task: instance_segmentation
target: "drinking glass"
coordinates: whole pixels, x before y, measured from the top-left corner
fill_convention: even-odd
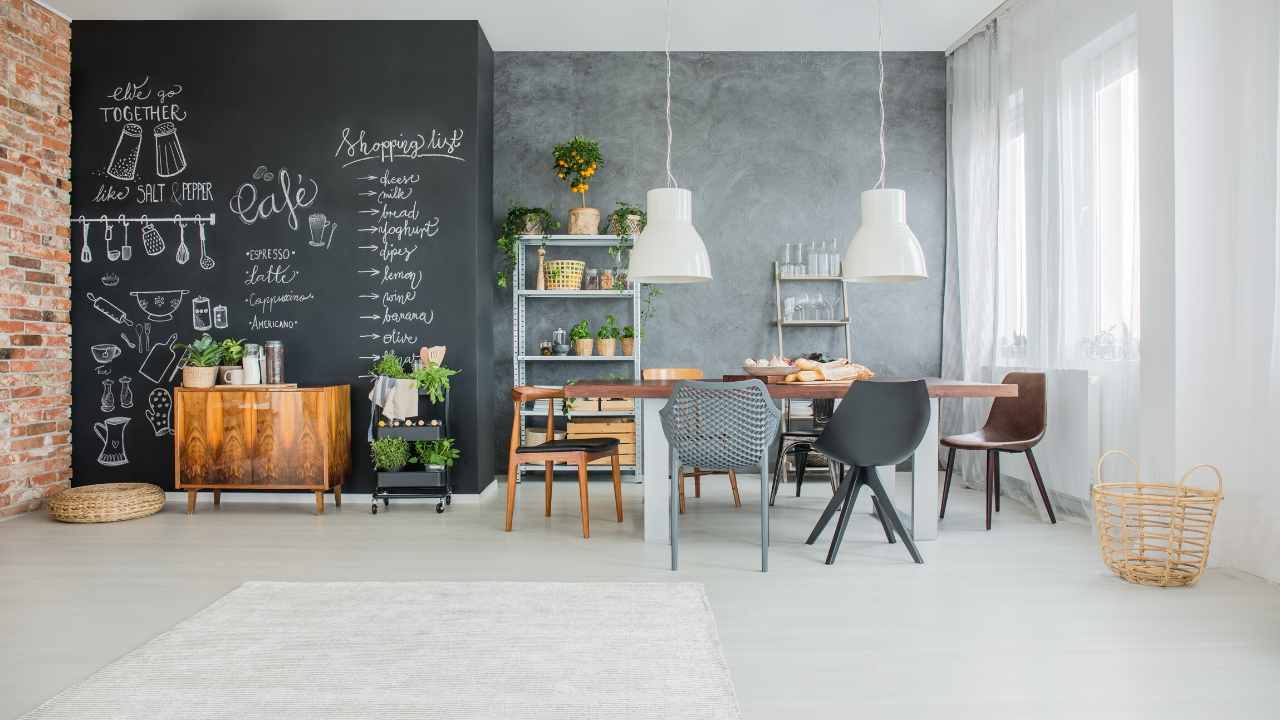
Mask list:
[[[820,252],[815,242],[811,242],[808,248],[805,274],[811,276],[815,276],[820,274],[818,267],[820,260]]]
[[[784,299],[783,310],[783,322],[790,322],[796,320],[796,313],[797,307],[796,298],[793,296],[788,296]]]
[[[831,264],[830,271],[832,276],[840,276],[842,271],[842,256],[839,249],[839,244],[837,239],[833,238],[831,242]]]

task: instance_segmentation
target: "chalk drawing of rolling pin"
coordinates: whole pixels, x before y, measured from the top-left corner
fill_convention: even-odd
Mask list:
[[[107,299],[88,292],[87,297],[92,303],[94,308],[117,324],[122,324],[128,326],[133,326],[134,322],[129,319],[124,311]]]

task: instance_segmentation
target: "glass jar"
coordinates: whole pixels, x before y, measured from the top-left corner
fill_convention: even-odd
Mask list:
[[[244,347],[244,354],[242,360],[242,366],[244,373],[244,384],[249,385],[256,384],[260,384],[262,380],[262,349],[258,344],[246,343]]]
[[[584,278],[584,290],[600,290],[600,279],[599,270],[592,268],[585,271]]]

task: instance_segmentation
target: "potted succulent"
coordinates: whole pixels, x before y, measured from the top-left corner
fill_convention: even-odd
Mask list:
[[[593,342],[592,335],[586,320],[582,320],[571,328],[570,333],[570,339],[573,345],[575,354],[581,356],[589,356],[593,354]]]
[[[238,339],[227,338],[218,343],[222,351],[221,363],[217,375],[225,384],[228,370],[241,370],[244,353],[244,345],[245,339]]]
[[[600,213],[598,209],[587,207],[586,200],[591,180],[598,171],[603,162],[598,142],[581,136],[576,136],[569,141],[556,145],[553,152],[554,162],[553,170],[559,180],[567,184],[571,192],[582,195],[581,207],[570,209],[568,234],[579,235],[596,235],[599,231]]]
[[[190,344],[176,343],[175,347],[185,350],[185,362],[182,374],[182,386],[190,388],[208,388],[215,385],[223,353],[222,346],[213,340],[211,336],[206,333]]]
[[[621,354],[625,357],[632,357],[634,353],[635,332],[634,327],[630,325],[626,325],[621,330],[620,338],[621,350]]]
[[[598,330],[596,334],[597,341],[596,345],[599,355],[604,356],[615,356],[616,344],[621,332],[620,328],[616,324],[616,317],[611,314],[606,316],[606,321]]]
[[[454,438],[440,438],[440,439],[425,441],[414,441],[415,460],[420,463],[428,470],[440,470],[452,467],[460,456],[460,451],[454,447]]]
[[[387,472],[398,472],[404,468],[410,460],[410,450],[409,443],[401,437],[382,437],[370,442],[372,460],[376,470]]]
[[[497,244],[504,255],[504,268],[498,273],[497,282],[499,287],[508,287],[510,280],[510,274],[515,266],[519,235],[545,235],[559,228],[560,224],[547,209],[530,207],[517,204],[510,209],[498,229]]]

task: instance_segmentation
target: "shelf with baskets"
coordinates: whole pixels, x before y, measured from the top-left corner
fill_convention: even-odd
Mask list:
[[[626,305],[625,313],[618,313],[619,324],[638,326],[641,312],[642,287],[585,290],[573,287],[548,287],[542,290],[529,286],[536,275],[539,248],[545,248],[549,264],[578,251],[577,261],[587,254],[602,256],[611,248],[630,249],[630,242],[615,235],[521,235],[516,242],[516,260],[512,275],[512,319],[513,382],[516,386],[530,384],[529,366],[539,367],[538,375],[555,372],[554,368],[571,368],[585,362],[591,368],[602,362],[610,374],[620,374],[631,379],[640,380],[642,339],[634,337],[631,355],[538,355],[537,339],[529,338],[529,321],[546,317],[546,312],[563,306],[551,301],[589,301],[589,312],[599,315],[610,300]],[[564,421],[578,423],[583,420],[618,421],[631,425],[618,434],[623,446],[621,469],[638,477],[642,469],[639,461],[643,439],[638,415],[633,402],[629,409],[583,408],[578,402],[567,417],[560,401],[554,409],[554,416],[563,422],[557,424],[558,432],[563,429]],[[547,417],[545,404],[532,408],[521,409],[519,430],[521,443],[528,443],[531,428],[536,441],[539,429],[545,437],[545,430],[529,424],[528,420]],[[588,472],[610,472],[610,465],[606,463],[588,465]],[[542,471],[542,466],[525,464],[520,469]],[[572,320],[566,317],[563,322],[552,324],[568,327]],[[626,370],[619,371],[617,365],[630,364]],[[565,381],[577,378],[569,375]]]

